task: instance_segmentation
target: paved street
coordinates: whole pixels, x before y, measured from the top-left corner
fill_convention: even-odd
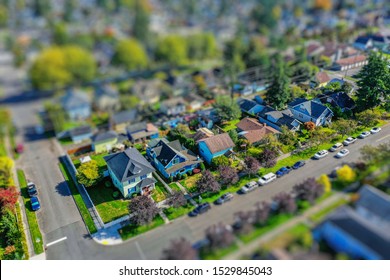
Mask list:
[[[359,140],[348,148],[351,153],[344,159],[335,159],[332,154],[321,160],[309,160],[304,167],[285,176],[264,187],[260,188],[249,194],[243,195],[236,195],[232,201],[222,206],[213,206],[209,212],[196,218],[184,217],[176,220],[169,224],[135,238],[121,245],[109,246],[103,246],[91,240],[83,223],[81,217],[58,168],[58,154],[51,140],[38,138],[32,132],[32,128],[38,121],[35,114],[42,104],[42,100],[37,100],[33,94],[25,97],[21,94],[21,76],[15,74],[7,58],[4,54],[0,59],[0,75],[5,93],[3,104],[11,109],[18,132],[18,141],[25,142],[25,152],[17,162],[18,167],[23,168],[28,178],[36,182],[39,192],[42,208],[38,213],[39,224],[43,234],[45,244],[52,244],[47,248],[46,255],[47,259],[160,259],[162,249],[168,246],[171,239],[182,236],[193,242],[203,238],[204,230],[209,226],[218,222],[231,223],[235,212],[250,209],[257,202],[271,199],[278,192],[291,190],[293,186],[308,177],[315,177],[324,173],[328,173],[343,162],[352,162],[359,158],[358,150],[365,144],[378,145],[390,140],[390,126],[383,128],[382,132],[371,136],[364,140]]]

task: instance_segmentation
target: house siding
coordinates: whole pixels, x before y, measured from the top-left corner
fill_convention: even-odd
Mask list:
[[[212,159],[223,155],[228,151],[232,149],[230,148],[226,149],[216,153],[212,154],[206,144],[203,141],[199,142],[199,150],[200,154],[205,160],[209,165],[212,161]]]
[[[93,143],[92,148],[96,153],[101,153],[106,152],[112,148],[112,146],[113,146],[117,143],[117,139],[111,139],[113,140],[97,143]]]
[[[68,109],[67,112],[68,115],[71,120],[83,120],[89,118],[91,114],[91,110],[89,106],[81,106],[83,107],[71,108],[73,109]]]

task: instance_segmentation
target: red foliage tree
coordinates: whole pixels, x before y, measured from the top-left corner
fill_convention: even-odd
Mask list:
[[[220,176],[220,181],[222,184],[223,185],[231,185],[237,183],[239,179],[239,177],[235,169],[229,166],[220,166],[218,169]]]
[[[220,191],[220,186],[213,175],[209,170],[206,170],[202,172],[202,176],[201,177],[196,183],[198,190],[201,193],[208,192],[215,193]]]
[[[20,193],[15,186],[11,186],[7,188],[0,188],[0,201],[2,208],[6,207],[12,209],[16,208],[15,207],[15,205],[18,200]]]
[[[136,197],[132,199],[129,206],[129,210],[130,214],[135,213],[137,213],[131,218],[131,222],[137,225],[142,225],[151,223],[154,218],[159,212],[159,210],[156,204],[153,200],[146,196],[141,195]]]
[[[189,241],[182,237],[182,238],[176,240],[172,240],[170,246],[162,251],[162,259],[167,260],[193,260],[197,259],[198,253],[192,246],[192,245]]]
[[[261,166],[259,162],[256,158],[249,156],[247,156],[244,160],[245,167],[245,171],[248,175],[252,175],[256,174],[259,170]]]

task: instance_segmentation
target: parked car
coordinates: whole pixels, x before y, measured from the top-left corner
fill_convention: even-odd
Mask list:
[[[189,216],[193,216],[193,217],[204,213],[208,211],[211,207],[209,203],[204,203],[199,205],[194,209],[194,210],[189,213]]]
[[[38,198],[36,196],[32,196],[34,197],[31,197],[30,201],[32,210],[35,211],[39,210],[41,208]]]
[[[329,150],[330,152],[334,152],[342,148],[343,146],[343,144],[341,143],[337,143],[333,145]]]
[[[258,184],[254,181],[252,181],[248,183],[239,190],[243,193],[247,193],[253,191],[257,186],[258,188]]]
[[[370,132],[371,134],[375,134],[381,131],[381,128],[379,127],[375,127],[371,129]]]
[[[32,182],[28,182],[27,186],[27,190],[29,197],[37,196],[38,194],[37,189],[34,183]]]
[[[336,154],[337,159],[338,158],[341,158],[346,156],[350,153],[348,149],[342,149],[341,151]]]
[[[216,200],[215,203],[220,205],[231,200],[233,198],[233,194],[232,194],[228,192],[228,193],[223,194],[223,195]]]
[[[314,158],[319,159],[323,158],[328,155],[328,151],[326,150],[322,150],[318,152],[314,155]]]
[[[366,132],[362,132],[359,136],[360,139],[363,139],[367,137],[371,134],[369,131],[364,131]]]
[[[348,137],[347,139],[343,141],[343,145],[346,146],[350,145],[351,144],[355,143],[356,140],[358,140],[354,137]]]
[[[276,174],[275,174],[271,172],[272,173],[269,173],[263,176],[258,180],[258,184],[261,186],[262,186],[271,182],[277,178]]]
[[[305,165],[305,161],[299,161],[295,163],[292,167],[294,169],[298,169],[304,166]]]
[[[275,173],[277,177],[281,177],[289,173],[292,169],[290,166],[286,166],[281,168]]]

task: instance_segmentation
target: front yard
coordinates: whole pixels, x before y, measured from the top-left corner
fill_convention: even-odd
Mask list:
[[[169,220],[171,220],[175,219],[179,217],[187,214],[195,208],[191,203],[187,203],[186,205],[178,208],[171,207],[163,210],[164,214],[166,215]]]
[[[146,232],[155,228],[163,224],[164,224],[164,220],[159,216],[156,216],[153,221],[149,224],[140,226],[132,225],[128,225],[118,230],[119,233],[122,239],[125,240]]]
[[[153,191],[152,195],[152,199],[157,203],[158,203],[166,199],[169,195],[168,191],[165,188],[163,184],[159,181],[157,181],[155,185],[155,189]]]

